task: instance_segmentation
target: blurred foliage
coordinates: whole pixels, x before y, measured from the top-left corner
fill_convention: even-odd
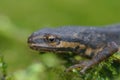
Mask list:
[[[14,74],[15,72],[15,78],[19,80],[18,77],[22,77],[20,79],[24,76],[24,79],[21,80],[30,80],[29,76],[33,77],[37,80],[37,76],[41,74],[41,77],[45,80],[81,80],[78,78],[85,78],[85,77],[81,76],[76,73],[67,73],[69,74],[64,73],[64,68],[62,64],[62,66],[52,66],[54,65],[58,65],[59,63],[58,56],[57,58],[52,53],[50,57],[50,53],[48,56],[44,54],[44,56],[42,55],[38,55],[36,51],[30,50],[27,44],[27,39],[30,34],[36,30],[46,27],[55,27],[68,25],[95,26],[118,23],[120,22],[120,1],[118,0],[98,0],[100,1],[92,0],[0,0],[0,54],[4,55],[4,60],[7,64],[8,65],[7,70],[8,74]],[[109,75],[116,75],[116,73],[118,72],[114,72],[116,68],[112,68],[116,65],[111,66],[112,62],[110,58],[110,61],[107,61],[107,64],[103,62],[94,69],[90,71],[94,72],[92,73],[86,74],[86,78],[86,80],[90,78],[94,80],[94,79],[98,77],[98,79],[99,80],[105,80],[109,80],[108,73],[104,73],[100,72],[105,70],[101,70],[103,66],[100,65],[104,64],[104,67],[107,66],[108,72],[112,74]],[[119,80],[120,78],[120,74],[117,74],[118,76],[114,79]],[[52,69],[48,69],[51,67],[53,67],[57,70]],[[97,76],[91,76],[92,74]],[[113,79],[110,76],[111,80]],[[118,56],[115,58],[119,58]],[[101,75],[101,79],[99,77]],[[34,73],[34,75],[31,74]]]
[[[11,74],[7,74],[7,70],[6,63],[4,61],[3,56],[0,56],[0,69],[1,73],[0,74],[0,80],[117,80],[119,79],[120,69],[120,62],[117,61],[120,60],[120,57],[119,59],[117,58],[116,60],[116,55],[115,55],[111,57],[107,60],[102,62],[98,65],[94,66],[94,68],[90,69],[85,73],[87,74],[81,75],[83,74],[79,74],[79,71],[66,73],[65,71],[64,73],[65,67],[61,65],[60,64],[60,60],[58,60],[56,56],[50,53],[45,54],[41,55],[42,60],[41,62],[33,63],[27,68],[22,70],[18,70],[10,75]]]

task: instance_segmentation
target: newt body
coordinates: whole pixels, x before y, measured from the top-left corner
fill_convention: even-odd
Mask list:
[[[75,27],[69,26],[57,28],[51,29],[53,28],[48,28],[37,31],[32,34],[28,39],[28,43],[30,47],[31,48],[38,51],[43,52],[53,52],[58,53],[62,55],[61,53],[63,53],[72,52],[73,54],[82,56],[91,58],[90,60],[79,63],[69,67],[66,71],[70,71],[74,68],[81,68],[81,71],[79,72],[83,73],[88,69],[92,67],[94,65],[99,63],[104,60],[108,58],[115,53],[119,51],[120,43],[120,25],[111,25],[113,26],[97,27],[83,27],[79,26]]]

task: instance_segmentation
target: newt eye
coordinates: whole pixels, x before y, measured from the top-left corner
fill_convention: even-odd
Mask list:
[[[57,42],[56,41],[56,36],[47,34],[44,36],[44,40],[49,43]]]
[[[48,45],[55,46],[59,44],[60,42],[60,38],[59,38],[55,35],[48,34],[44,35],[44,40]]]
[[[55,42],[57,40],[53,37],[49,37],[48,40],[50,42]]]

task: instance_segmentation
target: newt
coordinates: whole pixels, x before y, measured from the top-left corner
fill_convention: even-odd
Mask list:
[[[86,71],[87,70],[95,65],[96,65],[103,61],[107,59],[115,53],[118,52],[120,52],[120,25],[109,25],[107,26],[100,27],[78,26],[65,26],[57,28],[47,28],[36,31],[31,34],[28,39],[28,43],[30,48],[34,50],[36,50],[40,52],[52,52],[57,53],[62,55],[62,53],[66,53],[70,52],[76,55],[82,56],[88,58],[89,58],[89,60],[85,60],[76,64],[75,64],[71,66],[66,69],[67,72],[71,71],[74,69],[81,68],[80,73],[83,73],[83,75]]]

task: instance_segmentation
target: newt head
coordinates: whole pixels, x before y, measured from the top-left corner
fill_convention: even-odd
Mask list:
[[[35,32],[31,35],[30,36],[28,39],[28,43],[31,49],[36,50],[40,52],[48,52],[63,53],[70,52],[74,52],[79,49],[84,49],[85,47],[85,45],[83,45],[76,41],[78,40],[74,38],[73,37],[70,33],[69,35],[65,34],[64,35],[64,31],[62,34],[57,31],[54,30],[54,33],[51,28],[50,30],[48,29],[44,29],[36,32]],[[70,35],[72,36],[69,36]]]

